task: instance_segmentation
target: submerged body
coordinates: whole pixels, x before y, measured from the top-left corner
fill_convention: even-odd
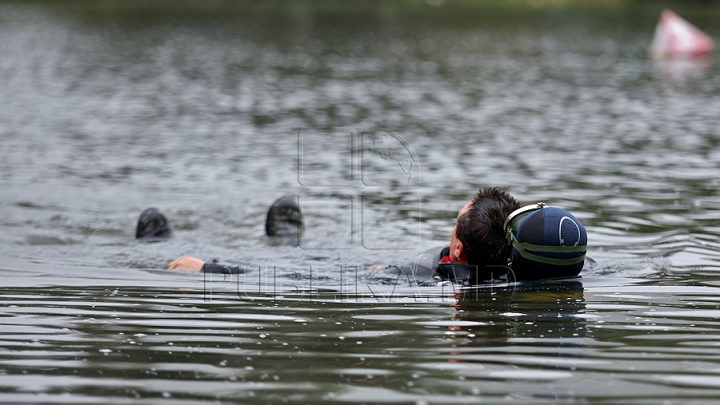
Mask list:
[[[511,266],[492,265],[483,267],[466,265],[459,263],[454,263],[449,260],[449,246],[438,246],[429,249],[417,255],[415,259],[398,266],[392,265],[381,270],[382,273],[373,273],[370,278],[382,278],[390,280],[399,276],[411,284],[424,285],[432,285],[438,282],[447,281],[467,285],[473,285],[499,281],[508,282],[548,279],[564,279],[578,277],[581,269],[596,266],[596,261],[585,256],[583,265],[569,272],[552,274],[552,278],[546,273],[537,273],[534,278],[526,274],[517,275]]]
[[[547,207],[542,203],[523,207],[507,193],[498,188],[482,189],[459,211],[449,245],[428,249],[404,265],[369,266],[369,277],[378,280],[395,280],[406,278],[409,283],[423,285],[446,281],[469,285],[497,281],[518,281],[577,277],[584,265],[587,242],[586,230],[573,215],[563,209]],[[278,244],[297,246],[302,236],[302,215],[294,197],[284,196],[275,201],[269,209],[266,221],[266,235]],[[169,264],[168,269],[210,273],[235,274],[247,273],[249,269],[242,266],[222,263],[216,260],[209,262],[187,256],[183,256]]]

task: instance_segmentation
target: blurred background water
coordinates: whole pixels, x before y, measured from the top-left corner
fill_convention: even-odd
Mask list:
[[[716,60],[655,62],[645,56],[660,9],[655,5],[607,2],[611,7],[514,7],[448,3],[436,8],[421,2],[197,2],[0,2],[0,275],[0,400],[4,402],[97,403],[311,402],[492,403],[707,403],[720,397],[719,251],[720,85]],[[477,188],[500,185],[524,203],[543,201],[572,211],[589,230],[590,255],[601,264],[576,281],[470,289],[373,285],[352,269],[409,259],[422,249],[449,242],[455,215]],[[305,213],[306,239],[301,247],[276,247],[264,237],[264,216],[271,201],[284,194],[299,194]],[[259,268],[235,280],[164,271],[170,261],[184,254]],[[176,236],[164,243],[136,243],[133,230],[141,210],[155,205],[168,215]],[[720,12],[712,7],[676,9],[717,41]]]

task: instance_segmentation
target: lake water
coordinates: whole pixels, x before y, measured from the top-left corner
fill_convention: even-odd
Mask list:
[[[720,399],[720,81],[717,61],[659,63],[645,55],[660,10],[647,8],[511,9],[350,2],[346,11],[330,2],[245,3],[215,2],[155,2],[0,2],[0,315],[0,401],[16,403],[345,403],[711,403]],[[589,255],[600,263],[577,280],[461,288],[376,284],[364,278],[366,266],[399,262],[426,248],[448,243],[456,214],[477,188],[500,185],[524,203],[545,202],[571,211],[588,227]],[[287,193],[301,196],[307,236],[300,247],[274,246],[264,235],[264,214],[274,199]],[[222,278],[164,270],[170,261],[182,255],[239,263],[253,269],[245,275]],[[175,238],[161,243],[136,243],[133,232],[140,211],[153,205],[169,215]],[[719,41],[717,10],[678,10]]]

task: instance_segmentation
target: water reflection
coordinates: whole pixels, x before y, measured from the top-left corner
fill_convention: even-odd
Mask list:
[[[662,79],[671,83],[682,84],[706,78],[709,72],[711,64],[711,60],[710,55],[703,55],[691,58],[671,59],[656,60],[654,62],[661,74]]]
[[[464,365],[469,368],[459,370],[458,380],[469,380],[471,385],[480,383],[505,385],[504,389],[516,394],[523,390],[516,387],[518,381],[529,383],[542,383],[573,378],[574,372],[580,364],[586,331],[584,287],[580,280],[525,283],[490,289],[469,289],[456,296],[455,315],[452,319],[457,324],[450,327],[453,337],[460,338],[459,342],[452,345],[448,361],[459,367]],[[550,394],[554,399],[569,398],[574,395]],[[537,398],[546,398],[547,393]]]
[[[582,315],[585,310],[583,283],[577,279],[570,281],[552,281],[525,283],[490,289],[467,289],[456,296],[454,321],[467,322],[469,326],[458,325],[449,327],[459,337],[463,337],[465,341],[455,346],[474,347],[505,346],[510,341],[536,341],[546,339],[548,344],[566,345],[578,343],[570,340],[556,340],[560,339],[586,337],[586,322]]]

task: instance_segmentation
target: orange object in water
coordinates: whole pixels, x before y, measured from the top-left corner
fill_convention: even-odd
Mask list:
[[[712,39],[693,25],[670,10],[663,10],[660,20],[656,28],[652,43],[649,48],[649,52],[652,57],[657,59],[674,58],[690,58],[706,56],[710,54],[714,48]]]

